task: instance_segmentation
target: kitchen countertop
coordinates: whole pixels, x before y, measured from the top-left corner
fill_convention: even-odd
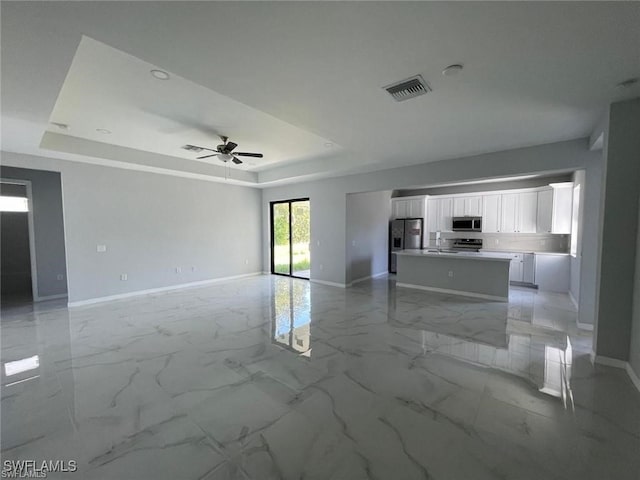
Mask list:
[[[499,261],[510,262],[512,257],[505,256],[501,256],[499,252],[492,253],[486,252],[440,252],[433,250],[423,249],[425,250],[415,249],[406,249],[401,251],[393,252],[397,255],[407,256],[441,258],[452,258],[477,260],[486,261]]]
[[[481,249],[480,252],[493,253],[519,254],[529,253],[539,255],[552,255],[567,256],[571,254],[567,252],[550,252],[544,251],[522,250],[508,250],[486,249]]]

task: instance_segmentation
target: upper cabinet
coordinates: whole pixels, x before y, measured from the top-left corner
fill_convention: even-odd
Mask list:
[[[571,232],[572,211],[573,201],[573,182],[552,183],[553,193],[552,233],[570,234]]]
[[[494,194],[490,195],[483,196],[482,226],[482,231],[488,233],[495,233],[500,232],[501,222],[501,214],[502,196],[499,194]]]
[[[427,232],[434,232],[438,231],[445,232],[452,232],[452,219],[454,215],[454,199],[451,197],[436,197],[427,200]]]
[[[526,192],[519,194],[518,217],[518,233],[536,233],[537,213],[537,192]]]
[[[542,190],[537,193],[538,208],[537,209],[537,225],[536,229],[537,233],[552,233],[553,203],[553,189],[549,188],[548,189]]]
[[[420,196],[418,197],[398,197],[392,199],[392,219],[403,218],[425,218],[425,210],[426,196]]]
[[[483,196],[465,196],[463,197],[453,197],[453,217],[472,216],[482,216]]]
[[[567,234],[571,233],[573,190],[571,182],[552,184],[548,187],[531,188],[519,190],[486,192],[480,195],[470,194],[462,194],[449,196],[413,197],[400,197],[392,199],[392,218],[425,218],[425,232],[452,232],[452,217],[475,216],[482,217],[482,232],[487,233],[542,233]]]
[[[507,233],[536,233],[537,211],[537,192],[523,192],[519,193],[502,194],[502,198],[501,219],[500,232]]]

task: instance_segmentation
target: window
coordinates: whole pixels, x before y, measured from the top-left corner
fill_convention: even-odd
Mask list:
[[[0,196],[0,212],[29,212],[28,199],[24,197]]]
[[[580,198],[581,188],[580,183],[574,187],[573,192],[573,205],[572,214],[571,237],[570,252],[573,257],[576,257],[578,253],[578,226],[579,218]]]

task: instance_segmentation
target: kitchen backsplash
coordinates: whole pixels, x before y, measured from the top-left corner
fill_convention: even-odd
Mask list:
[[[479,238],[483,240],[483,249],[547,252],[558,252],[569,253],[570,235],[558,234],[519,234],[497,233],[461,232],[441,232],[441,246],[445,248],[452,246],[453,239],[460,238]],[[427,246],[435,247],[435,232],[429,234],[429,242]]]

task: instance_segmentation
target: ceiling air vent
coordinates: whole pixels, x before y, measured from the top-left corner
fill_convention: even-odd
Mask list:
[[[432,90],[420,75],[415,76],[397,83],[384,87],[387,92],[397,101],[404,101],[427,93]]]

